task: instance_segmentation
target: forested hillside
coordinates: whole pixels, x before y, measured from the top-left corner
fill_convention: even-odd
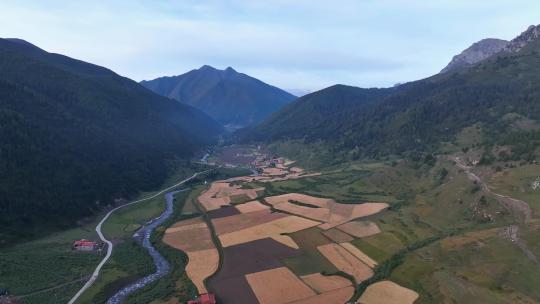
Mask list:
[[[0,39],[0,245],[34,234],[70,225],[112,203],[114,199],[127,197],[141,190],[147,190],[160,184],[168,175],[169,161],[188,157],[198,148],[213,141],[221,130],[221,126],[198,110],[152,93],[135,82],[120,76],[107,69],[60,55],[48,53],[22,40]]]
[[[296,97],[278,88],[242,73],[236,71],[230,67],[224,70],[219,70],[206,65],[198,69],[193,70],[181,75],[169,77],[163,77],[147,81],[141,81],[142,85],[157,93],[174,99],[197,108],[203,111],[221,123],[232,128],[236,128],[261,122],[264,118],[280,109]]]
[[[540,63],[540,42],[537,38],[517,52],[503,52],[469,68],[446,73],[422,80],[387,89],[372,90],[332,87],[306,96],[273,115],[255,128],[238,132],[237,139],[244,141],[264,141],[268,142],[295,139],[310,143],[322,141],[336,151],[348,151],[354,157],[375,157],[386,155],[421,152],[434,153],[446,143],[455,141],[465,128],[475,125],[481,129],[482,137],[480,144],[487,148],[499,145],[511,146],[510,158],[532,160],[537,157],[540,140],[540,74],[538,70]]]

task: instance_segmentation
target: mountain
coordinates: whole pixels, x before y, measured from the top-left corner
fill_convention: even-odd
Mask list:
[[[440,72],[445,73],[453,70],[461,68],[468,67],[486,59],[499,52],[507,46],[509,42],[505,40],[488,38],[475,43],[471,46],[458,55],[454,56],[450,63]]]
[[[529,28],[517,37],[512,40],[505,46],[503,51],[510,53],[517,53],[531,42],[537,40],[540,36],[540,26],[531,25]]]
[[[334,151],[347,151],[354,157],[374,157],[437,152],[447,143],[453,143],[467,127],[478,126],[482,133],[481,143],[484,147],[507,146],[511,148],[512,159],[538,159],[540,140],[540,82],[540,75],[537,68],[540,64],[540,39],[528,39],[537,31],[530,28],[525,37],[520,36],[512,41],[529,41],[516,52],[502,52],[466,69],[459,69],[392,88],[373,90],[363,99],[356,97],[369,93],[365,89],[332,87],[303,97],[270,117],[258,126],[237,132],[236,139],[240,141],[260,141],[271,142],[287,140],[300,140],[306,143],[323,142]]]
[[[224,125],[232,127],[251,125],[259,122],[294,99],[293,95],[245,74],[239,73],[230,67],[224,70],[219,70],[206,65],[200,68],[178,76],[163,77],[148,81],[142,81],[141,84],[154,92],[200,109]]]
[[[222,130],[219,124],[199,110],[153,93],[132,80],[120,76],[105,68],[57,54],[49,53],[25,41],[17,39],[0,39],[0,135],[0,245],[36,234],[72,225],[79,219],[94,214],[117,198],[128,197],[141,190],[148,190],[161,184],[167,176],[171,161],[188,158],[197,150],[213,141]]]
[[[357,111],[361,111],[366,109],[378,100],[390,94],[395,90],[389,89],[364,89],[350,86],[340,85],[335,85],[328,88],[304,96],[299,98],[271,116],[260,124],[256,126],[237,131],[236,135],[247,136],[251,139],[266,138],[276,139],[277,138],[302,138],[308,134],[312,134],[321,139],[331,139],[335,134],[339,126],[340,122],[354,120]]]

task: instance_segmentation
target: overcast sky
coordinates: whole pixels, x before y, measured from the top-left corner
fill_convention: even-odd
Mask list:
[[[206,1],[202,0],[152,1],[0,1],[0,37],[13,37],[25,39],[48,51],[59,53],[107,67],[122,75],[138,81],[166,75],[177,75],[206,64],[221,68],[229,66],[269,83],[291,91],[313,91],[338,83],[363,87],[390,86],[396,83],[420,79],[436,73],[448,63],[452,56],[482,38],[511,39],[532,24],[540,24],[540,0],[322,0],[238,0]]]

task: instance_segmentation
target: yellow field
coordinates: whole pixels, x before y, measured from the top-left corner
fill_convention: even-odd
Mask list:
[[[342,231],[359,238],[366,237],[376,234],[381,232],[378,226],[374,223],[370,221],[353,221],[337,226],[336,228]]]
[[[261,304],[283,304],[310,297],[316,295],[314,291],[307,286],[286,267],[282,267],[273,269],[245,275],[252,290]]]
[[[252,241],[270,237],[293,248],[299,248],[290,237],[280,234],[287,233],[291,233],[319,225],[321,223],[296,216],[288,216],[270,222],[243,229],[229,233],[219,235],[219,238],[223,247],[227,247]]]
[[[317,248],[321,254],[340,270],[349,274],[355,277],[357,284],[371,277],[374,273],[369,267],[356,257],[344,248],[337,244],[332,243],[330,244],[322,245],[317,247]]]
[[[419,296],[415,291],[405,288],[393,282],[389,281],[382,281],[373,284],[367,287],[367,288],[360,298],[359,303],[364,304],[410,304],[414,303]]]

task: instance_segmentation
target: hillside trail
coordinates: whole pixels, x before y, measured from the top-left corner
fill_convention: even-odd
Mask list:
[[[469,178],[471,180],[477,183],[485,193],[491,195],[504,207],[525,224],[531,222],[532,218],[532,211],[529,205],[524,201],[494,192],[480,177],[471,171],[472,167],[467,165],[458,157],[451,158],[456,164],[457,167],[463,170]],[[540,263],[538,259],[532,251],[528,248],[526,243],[519,237],[519,231],[520,227],[517,225],[510,225],[510,226],[502,228],[501,233],[501,237],[508,239],[515,244],[526,255],[528,259],[539,265]]]
[[[462,169],[467,175],[470,179],[477,183],[481,187],[484,192],[491,195],[509,211],[516,216],[525,223],[531,222],[532,216],[532,211],[529,205],[524,201],[520,200],[504,195],[495,192],[477,175],[471,171],[472,167],[468,166],[458,157],[454,157],[453,160],[456,164],[458,168]]]

